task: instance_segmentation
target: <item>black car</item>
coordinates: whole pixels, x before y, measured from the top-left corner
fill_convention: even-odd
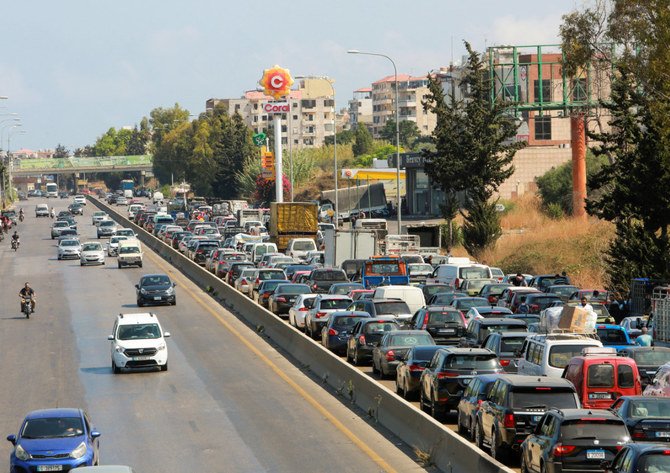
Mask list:
[[[508,331],[523,332],[527,332],[527,326],[525,322],[521,320],[517,320],[509,318],[477,318],[470,321],[466,330],[465,334],[461,339],[459,343],[460,347],[480,347],[486,338],[490,333]]]
[[[545,309],[550,307],[556,302],[561,303],[563,302],[559,296],[554,294],[538,293],[530,293],[525,295],[526,299],[526,303],[529,309],[529,313],[534,314],[538,314]]]
[[[338,354],[344,354],[347,350],[347,341],[351,333],[358,322],[364,319],[369,319],[370,315],[365,312],[358,312],[345,311],[332,313],[326,326],[321,333],[321,342],[324,347]]]
[[[670,451],[667,445],[663,444],[643,443],[629,443],[623,447],[611,462],[604,462],[603,466],[606,473],[661,473],[670,472]]]
[[[454,291],[439,292],[435,294],[428,300],[427,304],[432,306],[433,305],[445,306],[446,305],[451,305],[453,301],[457,298],[462,297],[467,297],[466,293]]]
[[[436,419],[440,419],[451,410],[456,408],[467,386],[473,377],[478,374],[502,373],[502,368],[495,354],[488,350],[475,348],[443,347],[435,353],[434,357],[421,375],[420,384],[420,405],[422,410],[427,411]]]
[[[268,309],[277,315],[287,315],[289,310],[293,305],[298,295],[311,293],[309,286],[302,284],[292,284],[285,280],[282,280],[282,284],[278,285],[274,291],[270,296],[268,302]]]
[[[492,283],[490,284],[485,284],[480,291],[479,296],[486,298],[491,305],[495,305],[505,289],[513,285],[506,283]]]
[[[281,279],[270,279],[261,281],[257,288],[258,298],[257,302],[264,308],[269,308],[269,300],[272,295],[280,284],[289,284],[289,281]]]
[[[343,270],[334,268],[317,268],[311,272],[307,283],[311,288],[313,293],[327,293],[332,285],[338,282],[350,282]]]
[[[622,396],[613,403],[610,409],[623,419],[627,427],[633,441],[670,442],[670,398],[665,397],[645,396]]]
[[[433,296],[439,293],[454,293],[454,288],[448,285],[444,284],[419,284],[418,287],[423,291],[425,301],[430,301]]]
[[[343,295],[347,295],[353,290],[362,289],[366,288],[360,283],[356,283],[346,282],[344,283],[338,283],[332,284],[327,294]]]
[[[84,211],[84,207],[81,204],[75,203],[68,205],[68,211],[73,215],[83,215]]]
[[[427,306],[417,311],[409,324],[411,329],[428,331],[438,345],[458,345],[461,337],[465,334],[466,325],[462,314],[457,310],[449,306]]]
[[[428,345],[426,346],[417,346],[411,347],[407,353],[402,358],[396,369],[396,393],[409,400],[415,398],[419,390],[421,374],[434,355],[437,350],[441,348],[439,345]]]
[[[467,386],[457,407],[458,416],[457,425],[459,433],[468,438],[472,438],[473,428],[476,423],[477,415],[479,409],[484,400],[490,392],[491,388],[500,375],[498,374],[488,374],[486,375],[478,375],[471,379]]]
[[[140,308],[147,304],[156,304],[165,303],[172,305],[176,305],[176,296],[175,291],[176,283],[173,283],[167,275],[163,274],[149,274],[141,277],[139,284],[135,285],[137,297],[137,304]]]
[[[378,373],[383,380],[390,377],[395,377],[397,365],[411,347],[419,345],[435,345],[434,341],[428,332],[423,330],[400,330],[387,333],[382,337],[380,341],[374,348],[372,354],[372,369],[373,373]]]
[[[481,448],[489,445],[492,457],[500,461],[507,461],[512,451],[518,452],[519,446],[534,429],[543,414],[551,407],[561,409],[575,409],[581,407],[574,385],[568,380],[559,378],[517,375],[503,375],[496,380],[488,396],[480,406],[474,430],[475,443]]]
[[[521,472],[548,473],[602,471],[600,465],[606,461],[611,462],[617,453],[630,439],[624,421],[610,411],[595,409],[549,409],[541,418],[533,431],[521,445]]]
[[[512,374],[517,373],[518,365],[517,361],[520,356],[520,352],[524,342],[531,333],[521,332],[495,332],[489,334],[482,344],[482,348],[488,349],[497,355],[502,366],[506,373]]]
[[[355,365],[360,365],[366,362],[371,361],[373,349],[385,333],[393,331],[400,330],[400,326],[393,318],[388,316],[368,319],[358,322],[354,327],[347,341],[347,361],[351,362]],[[351,309],[346,310],[351,312]]]
[[[632,347],[626,347],[618,351],[619,355],[633,358],[637,364],[641,379],[643,389],[648,385],[653,383],[653,380],[660,366],[670,361],[670,348],[657,346],[647,347],[636,346]]]

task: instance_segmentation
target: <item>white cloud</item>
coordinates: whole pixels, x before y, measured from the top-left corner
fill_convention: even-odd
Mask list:
[[[496,18],[493,22],[491,30],[486,39],[489,46],[494,45],[518,45],[555,44],[560,42],[559,37],[559,27],[561,23],[561,15],[557,13],[543,17],[530,17],[522,18],[513,15],[509,15]]]

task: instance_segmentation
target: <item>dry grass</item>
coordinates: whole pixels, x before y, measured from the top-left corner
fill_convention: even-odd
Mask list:
[[[602,287],[606,284],[603,257],[614,232],[610,223],[591,218],[584,222],[571,218],[556,220],[549,219],[539,210],[539,200],[535,197],[528,196],[513,202],[514,206],[501,220],[504,233],[494,249],[489,251],[480,259],[492,265],[501,267],[505,272],[520,272],[534,274],[542,274],[566,271],[571,278],[573,283],[581,287]]]

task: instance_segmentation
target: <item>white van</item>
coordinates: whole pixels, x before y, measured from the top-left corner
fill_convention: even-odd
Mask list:
[[[164,200],[164,196],[163,193],[156,191],[155,193],[154,191],[152,198],[152,202],[155,204]]]
[[[582,334],[566,333],[553,333],[549,334],[537,334],[529,336],[525,341],[521,350],[521,357],[518,362],[518,375],[561,377],[565,368],[570,360],[576,356],[581,356],[583,348],[590,347],[602,347],[602,343],[598,340]]]
[[[127,240],[119,242],[117,264],[118,262],[118,268],[122,268],[128,266],[137,266],[141,268],[143,265],[143,259],[142,246],[139,240],[134,238],[130,238]]]
[[[410,313],[413,314],[426,305],[425,297],[423,291],[419,288],[414,286],[394,285],[387,286],[381,286],[376,288],[373,294],[373,299],[399,299],[405,301],[410,309]]]
[[[427,284],[445,284],[453,287],[457,289],[464,279],[492,279],[491,269],[485,265],[468,262],[459,263],[441,264],[436,267],[431,277],[427,279]]]
[[[266,253],[278,253],[277,245],[273,243],[263,242],[258,242],[260,243],[255,243],[251,251],[251,260],[254,264],[258,264],[262,258]]]
[[[309,238],[294,238],[288,241],[286,252],[285,250],[286,255],[295,258],[302,259],[306,259],[309,252],[313,251],[317,251],[316,243],[313,239]]]

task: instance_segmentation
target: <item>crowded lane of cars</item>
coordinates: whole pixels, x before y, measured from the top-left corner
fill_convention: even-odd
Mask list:
[[[255,244],[237,244],[234,238],[222,236],[205,253],[203,266],[249,297],[389,387],[437,419],[442,420],[502,461],[532,472],[603,470],[619,463],[622,450],[633,456],[635,447],[623,449],[636,439],[613,404],[618,399],[641,394],[653,371],[670,359],[662,349],[643,384],[635,357],[634,335],[624,325],[616,325],[606,306],[606,291],[584,290],[570,284],[567,275],[552,274],[529,277],[518,275],[524,282],[516,286],[513,274],[501,282],[487,266],[465,261],[436,265],[431,275],[411,286],[381,286],[370,289],[344,275],[342,268],[329,268],[274,251],[255,259]],[[544,332],[540,326],[547,310],[575,306],[587,298],[598,321],[592,333]],[[176,239],[165,242],[197,262],[193,240],[210,241],[196,232],[208,222],[190,222],[192,234],[176,232]],[[227,259],[234,254],[236,264],[244,263],[232,277],[231,270],[214,271],[209,256],[224,268],[232,268]],[[664,427],[644,440],[666,441]],[[292,304],[281,295],[296,291]],[[667,397],[657,402],[670,408]],[[179,239],[190,239],[183,250]],[[247,262],[240,261],[240,252],[245,253]],[[581,429],[592,435],[579,436]],[[284,306],[275,302],[282,297]]]
[[[54,219],[34,218],[30,211],[25,222],[18,227],[22,242],[19,252],[7,251],[7,245],[0,246],[0,277],[5,282],[0,289],[4,301],[16,301],[18,291],[28,280],[37,294],[36,312],[28,319],[20,315],[18,303],[8,305],[1,318],[0,343],[7,348],[0,362],[5,387],[0,394],[0,422],[11,439],[0,446],[0,455],[15,464],[11,472],[68,471],[78,465],[132,465],[134,472],[231,471],[301,471],[304,465],[303,446],[308,444],[323,452],[314,465],[320,471],[338,472],[352,468],[359,472],[384,469],[323,414],[347,420],[347,425],[365,445],[374,445],[375,452],[395,471],[417,471],[416,463],[407,454],[360,419],[349,419],[352,412],[273,350],[258,335],[221,308],[209,304],[209,296],[144,248],[144,267],[119,268],[105,251],[105,265],[81,265],[81,254],[59,259],[59,250],[49,232]],[[137,299],[141,278],[164,274],[177,283],[178,305],[156,304],[151,294],[151,307],[138,308]],[[104,250],[107,238],[98,240],[89,205],[82,216],[75,216],[81,246],[99,242]],[[318,397],[323,412],[315,409],[275,372],[284,372],[309,396]],[[56,213],[68,206],[68,201],[56,202]],[[81,411],[83,428],[71,419]],[[227,330],[220,320],[225,321],[236,333]],[[299,398],[305,407],[294,409]],[[36,419],[35,428],[25,428]]]

